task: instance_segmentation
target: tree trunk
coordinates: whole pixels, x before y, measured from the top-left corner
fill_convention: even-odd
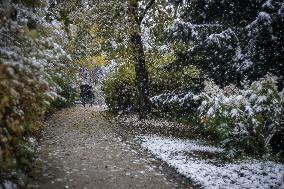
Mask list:
[[[135,69],[137,86],[139,94],[139,105],[138,110],[139,108],[139,114],[141,118],[144,118],[148,116],[150,112],[151,106],[150,108],[149,91],[149,85],[148,72],[146,66],[145,57],[142,40],[140,33],[136,32],[134,32],[131,36],[131,42],[133,46],[133,57],[135,64]]]
[[[156,0],[151,0],[147,6],[146,7],[142,15],[139,15],[138,8],[138,0],[130,0],[128,9],[129,13],[130,23],[132,30],[130,36],[132,51],[133,60],[135,65],[136,81],[137,85],[139,102],[139,108],[138,106],[139,114],[140,118],[146,118],[150,113],[151,107],[149,97],[149,83],[148,72],[146,66],[145,56],[143,46],[141,32],[141,25],[143,18],[148,10],[149,10],[155,1]]]

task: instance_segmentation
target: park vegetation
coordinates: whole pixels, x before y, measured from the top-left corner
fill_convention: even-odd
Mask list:
[[[18,179],[19,184],[25,183],[26,178],[26,174],[29,170],[34,151],[35,139],[34,139],[36,131],[42,126],[42,121],[47,113],[73,104],[75,96],[74,82],[72,78],[76,67],[72,62],[72,58],[67,51],[64,50],[64,39],[58,33],[63,32],[60,28],[47,22],[42,16],[44,13],[42,9],[44,5],[36,1],[1,1],[0,14],[0,184],[6,179]]]
[[[145,40],[144,51],[149,78],[149,97],[151,104],[151,115],[181,121],[196,127],[195,132],[200,135],[213,140],[227,149],[229,154],[233,156],[250,155],[261,157],[271,154],[283,154],[283,107],[283,59],[283,29],[279,26],[283,25],[283,2],[275,0],[263,1],[256,0],[243,3],[243,1],[202,1],[156,1],[146,17],[142,23],[143,27]],[[117,69],[106,78],[104,88],[107,103],[111,111],[118,113],[131,113],[139,111],[139,91],[136,86],[140,84],[135,75],[134,62],[124,60],[118,64]],[[144,1],[140,1],[142,8]]]
[[[72,105],[76,97],[76,80],[78,70],[92,71],[99,68],[105,70],[102,88],[109,111],[115,114],[138,114],[142,120],[155,116],[182,122],[194,127],[194,131],[198,135],[214,141],[226,148],[229,154],[235,157],[250,155],[260,158],[274,155],[283,157],[284,149],[284,80],[283,76],[284,64],[284,3],[280,0],[254,0],[248,1],[238,0],[216,1],[205,0],[193,1],[171,0],[73,0],[69,1],[61,0],[0,0],[0,9],[0,179],[8,175],[20,178],[28,170],[33,151],[31,143],[31,136],[41,125],[47,113]]]

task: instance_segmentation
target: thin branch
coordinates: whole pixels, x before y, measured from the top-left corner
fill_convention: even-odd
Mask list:
[[[155,1],[156,0],[150,0],[150,1],[145,8],[141,16],[139,17],[138,21],[140,24],[147,13],[150,8],[154,5]]]
[[[1,35],[8,38],[12,41],[14,39],[12,37],[4,33],[0,33],[0,35]]]
[[[12,43],[13,41],[16,45],[20,45],[20,43],[16,41],[16,39],[11,37],[11,36],[8,35],[4,33],[0,33],[0,35],[1,35],[8,38]]]
[[[132,15],[137,23],[139,23],[138,10],[138,6],[137,2],[132,2],[128,8],[128,10]]]

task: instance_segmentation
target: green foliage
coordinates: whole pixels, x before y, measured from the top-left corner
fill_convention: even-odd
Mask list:
[[[47,106],[43,103],[49,98],[43,94],[47,91],[47,84],[37,82],[31,74],[19,72],[19,70],[0,64],[0,80],[1,78],[0,87],[0,139],[0,168],[1,172],[5,172],[9,170],[24,171],[30,168],[28,163],[31,158],[32,151],[28,146],[28,138],[40,125],[40,121]],[[17,82],[17,78],[21,78],[21,83]],[[34,89],[37,93],[33,93]]]
[[[159,66],[153,65],[155,66],[150,69],[149,68],[150,73],[151,87],[152,96],[159,94],[161,94],[161,92],[174,91],[184,91],[190,89],[193,84],[194,79],[198,78],[198,73],[197,69],[193,66],[183,67],[182,69],[173,71],[168,71],[163,68]]]
[[[160,94],[164,92],[177,91],[182,91],[188,89],[192,85],[193,81],[193,79],[198,78],[198,71],[194,66],[190,66],[184,67],[178,70],[166,70],[164,66],[168,63],[176,59],[175,58],[172,53],[170,53],[163,55],[153,53],[151,54],[147,54],[146,59],[148,63],[148,67],[150,80],[150,86],[151,96],[159,95]]]
[[[117,113],[120,111],[136,111],[138,102],[137,95],[137,91],[135,82],[136,82],[135,78],[134,65],[130,63],[126,63],[120,66],[119,66],[117,70],[109,75],[104,81],[103,85],[103,90],[105,95],[105,99],[110,111],[114,111],[112,112]]]
[[[206,85],[204,92],[198,97],[202,102],[199,108],[201,115],[201,122],[205,129],[206,133],[222,143],[228,150],[238,152],[238,154],[248,154],[261,156],[271,151],[270,140],[276,132],[283,132],[284,126],[281,122],[283,121],[284,99],[283,93],[278,92],[275,78],[271,76],[267,76],[267,77],[255,82],[250,85],[246,85],[244,89],[238,89],[232,86],[222,89],[210,82]]]
[[[246,77],[252,81],[263,78],[268,72],[282,78],[278,85],[283,88],[283,58],[284,47],[283,42],[283,16],[282,12],[283,10],[282,1],[278,0],[269,1],[261,0],[253,0],[244,2],[239,0],[216,1],[200,0],[198,1],[188,1],[181,3],[183,8],[184,13],[180,21],[176,23],[169,35],[173,49],[176,53],[177,58],[176,65],[181,66],[191,64],[197,65],[201,72],[201,76],[205,78],[210,77],[217,84],[223,87],[230,84],[235,84],[239,86],[242,78]],[[216,11],[218,9],[227,11]]]
[[[161,55],[153,54],[147,54],[146,59],[148,63],[147,66],[149,71],[150,83],[150,95],[154,96],[173,91],[179,92],[184,91],[190,89],[194,85],[194,80],[198,78],[198,70],[194,66],[184,67],[179,70],[167,71],[163,66],[174,59],[172,54]],[[136,84],[134,68],[134,63],[126,63],[118,67],[116,71],[112,73],[105,79],[104,84],[104,91],[107,103],[111,111],[117,112],[120,111],[137,111],[138,93],[136,88]],[[152,112],[156,114],[165,113],[173,113],[176,115],[180,114],[184,110],[179,108],[181,107],[173,104],[169,105],[159,106],[153,104]]]
[[[0,20],[0,26],[1,29],[0,42],[1,49],[0,54],[0,172],[6,176],[13,175],[18,179],[21,180],[29,168],[33,153],[33,150],[30,139],[41,126],[44,116],[52,101],[61,97],[60,95],[67,99],[61,106],[70,104],[74,97],[74,90],[71,90],[70,85],[74,67],[72,65],[71,59],[59,43],[55,43],[57,36],[46,29],[44,25],[33,23],[26,23],[19,20],[29,19],[25,14],[32,10],[26,7],[26,3],[34,1],[25,1],[25,6],[21,5],[21,9],[17,9],[19,16],[12,19],[7,12],[16,4],[7,5],[7,9],[0,8],[6,14],[0,15],[5,18]],[[38,18],[36,13],[33,18]],[[42,10],[38,9],[39,13]]]
[[[77,92],[75,87],[70,82],[66,81],[66,78],[54,78],[53,80],[55,81],[60,88],[61,89],[58,93],[59,96],[53,101],[52,101],[50,106],[48,109],[48,113],[52,113],[63,108],[69,107],[75,104],[74,103],[74,102],[77,97]]]
[[[195,90],[195,86],[196,82],[199,78],[199,73],[198,69],[194,66],[189,65],[181,68],[180,69],[168,70],[164,67],[169,63],[175,60],[175,56],[170,53],[164,55],[150,54],[147,55],[147,60],[149,63],[148,67],[150,80],[150,90],[152,105],[152,111],[155,115],[168,117],[171,118],[184,118],[188,116],[194,112],[189,110],[188,106],[181,106],[180,102],[170,99],[178,98],[182,98],[186,92]],[[186,104],[190,103],[192,102],[187,101]],[[193,107],[192,105],[191,109],[192,111]]]

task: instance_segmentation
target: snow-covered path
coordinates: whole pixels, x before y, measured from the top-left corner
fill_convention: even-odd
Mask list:
[[[28,188],[40,188],[47,189],[68,188],[93,189],[98,188],[102,189],[109,188],[119,188],[123,189],[134,188],[161,188],[165,189],[176,188],[192,188],[187,184],[182,183],[176,176],[172,176],[168,173],[155,165],[155,160],[144,154],[135,150],[128,144],[122,141],[113,129],[113,126],[102,115],[103,108],[99,107],[85,108],[78,106],[54,114],[46,123],[41,134],[42,136],[38,148]],[[183,178],[183,181],[187,179]]]
[[[101,189],[116,188],[126,189],[133,188],[165,189],[182,188],[220,188],[229,189],[233,188],[237,189],[242,188],[284,188],[284,165],[268,161],[260,161],[254,160],[230,163],[226,163],[217,156],[223,153],[223,149],[218,148],[206,145],[194,140],[179,139],[172,137],[164,137],[160,134],[149,134],[150,131],[144,132],[145,128],[139,130],[139,125],[144,125],[138,121],[136,127],[125,128],[114,122],[118,121],[106,119],[103,107],[85,108],[78,106],[54,114],[46,123],[41,134],[42,136],[38,148],[28,188],[58,189],[63,188]],[[149,122],[153,124],[158,121]],[[163,122],[163,126],[168,124]]]

